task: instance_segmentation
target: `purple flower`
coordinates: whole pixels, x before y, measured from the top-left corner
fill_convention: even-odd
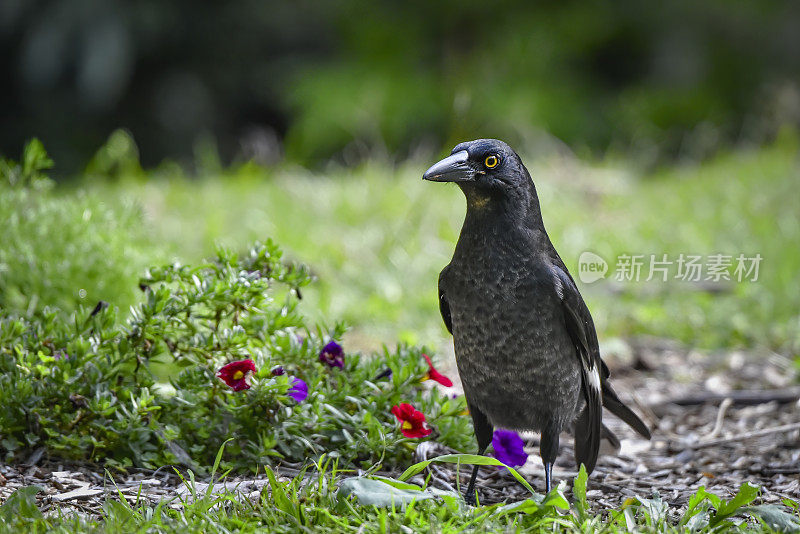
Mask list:
[[[519,467],[524,465],[528,459],[528,455],[524,452],[523,441],[519,435],[513,431],[499,429],[494,432],[492,443],[494,450],[494,457],[510,467]]]
[[[334,341],[330,341],[327,345],[324,346],[319,355],[319,360],[331,367],[337,367],[343,370],[344,364],[344,352],[341,346]]]
[[[55,360],[55,361],[64,360],[68,360],[69,358],[69,354],[64,351],[59,350],[54,353],[53,356]]]
[[[392,368],[388,367],[387,368],[373,378],[373,382],[386,378],[391,378],[391,377],[393,373]]]
[[[296,377],[291,377],[292,387],[288,390],[287,395],[299,403],[304,401],[308,396],[308,386],[306,382],[301,379]]]
[[[285,369],[281,366],[280,365],[273,367],[271,370],[271,375],[274,376],[279,376],[285,374]]]

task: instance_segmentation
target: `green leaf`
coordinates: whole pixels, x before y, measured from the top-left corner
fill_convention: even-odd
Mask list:
[[[530,515],[542,510],[542,506],[540,502],[532,498],[528,498],[528,499],[521,501],[504,505],[496,509],[495,513],[498,515],[505,515],[515,513],[520,513]]]
[[[471,454],[448,454],[420,462],[409,467],[399,478],[399,480],[406,480],[412,476],[420,472],[433,462],[446,463],[476,465],[484,465],[506,467],[512,475],[516,479],[527,489],[534,495],[538,495],[524,478],[514,469],[491,457]]]
[[[740,488],[734,498],[718,507],[716,513],[712,515],[709,522],[709,526],[713,528],[718,524],[736,513],[741,508],[750,504],[759,494],[760,488],[746,481]]]
[[[565,510],[569,510],[569,503],[563,493],[566,482],[562,481],[559,486],[542,498],[542,496],[537,496],[515,503],[504,505],[498,508],[495,513],[502,515],[514,513],[520,513],[528,515],[543,515],[554,512],[555,508]]]
[[[770,528],[781,532],[791,532],[793,533],[800,532],[800,523],[795,515],[785,512],[780,506],[774,505],[760,505],[756,506],[750,506],[742,507],[740,511],[754,516],[760,519]]]
[[[636,497],[650,520],[650,525],[655,525],[666,521],[669,507],[661,498],[656,492],[651,499]]]
[[[267,466],[265,469],[270,485],[272,499],[276,507],[280,510],[292,516],[296,516],[296,510],[294,505],[288,497],[283,484],[279,483],[276,478],[274,473],[271,468]]]
[[[23,171],[26,175],[30,176],[39,171],[48,169],[53,167],[53,161],[49,158],[43,145],[38,138],[32,138],[25,146],[23,150],[23,162],[22,160]]]
[[[696,532],[701,530],[707,527],[709,522],[709,512],[706,510],[695,514],[688,518],[684,525],[686,529],[692,532]]]
[[[722,499],[718,496],[714,494],[710,493],[702,487],[698,490],[697,494],[702,496],[709,501],[716,510],[720,509],[723,504]]]
[[[355,495],[361,505],[368,506],[372,505],[381,507],[398,506],[404,507],[414,501],[431,499],[441,495],[456,496],[453,492],[446,492],[434,489],[424,490],[414,485],[398,483],[406,487],[398,487],[384,479],[379,480],[362,477],[349,477],[340,482],[338,496],[343,499],[351,495]]]
[[[719,505],[719,498],[714,495],[708,493],[702,485],[690,498],[687,504],[687,508],[680,521],[679,520],[679,525],[686,525],[689,529],[689,521],[705,510],[700,505],[707,501],[711,501],[710,497],[714,497]],[[694,524],[698,521],[693,521],[692,524]]]
[[[212,469],[211,474],[212,478],[214,476],[218,468],[222,458],[224,451],[226,445],[235,438],[229,438],[219,447]]]
[[[393,478],[385,477],[377,475],[374,475],[369,478],[380,481],[399,489],[404,489],[420,491],[423,489],[417,485],[413,484],[404,482]]]
[[[575,506],[579,521],[582,523],[587,519],[588,501],[587,503],[586,492],[588,477],[585,467],[582,463],[579,472],[577,476],[574,480],[573,490],[573,494],[575,498]]]
[[[43,517],[41,512],[36,505],[35,496],[44,489],[39,486],[34,485],[16,489],[0,507],[0,517],[6,523],[10,523],[15,518],[39,519]]]
[[[211,498],[214,485],[214,477],[219,467],[224,451],[226,445],[235,438],[228,438],[219,448],[212,468],[211,475],[211,479],[209,484],[207,488],[205,497],[209,499]]]
[[[557,488],[551,490],[551,492],[547,494],[541,504],[543,507],[556,507],[565,510],[569,510],[569,503],[564,494],[563,491],[566,484],[563,480]]]

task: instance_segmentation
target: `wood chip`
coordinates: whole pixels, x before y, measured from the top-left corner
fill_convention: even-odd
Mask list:
[[[100,489],[92,489],[87,487],[83,487],[72,491],[52,496],[53,501],[63,502],[71,500],[84,499],[98,495],[103,493],[104,490]]]

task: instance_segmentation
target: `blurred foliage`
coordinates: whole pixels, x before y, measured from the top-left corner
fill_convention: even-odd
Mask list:
[[[604,316],[601,321],[617,326],[621,335],[656,333],[688,341],[693,345],[710,347],[765,346],[792,355],[800,355],[800,287],[793,282],[800,270],[800,250],[786,244],[800,241],[800,214],[797,209],[797,192],[800,185],[800,140],[795,132],[784,131],[773,145],[759,150],[724,153],[699,166],[678,166],[656,172],[647,180],[626,182],[625,190],[606,195],[574,217],[569,225],[577,228],[592,227],[577,243],[565,242],[562,246],[577,256],[581,250],[594,250],[610,261],[625,253],[667,255],[674,260],[682,253],[707,256],[715,254],[763,256],[757,281],[725,282],[714,287],[677,280],[623,285],[610,294],[598,295],[600,308],[613,310],[616,317]],[[577,272],[577,260],[569,267]],[[591,289],[594,293],[603,289],[602,285]],[[599,220],[594,215],[598,212],[604,214]]]
[[[57,243],[60,229],[79,227],[86,236],[103,228],[87,227],[83,197],[62,199],[59,216],[39,216],[37,230],[28,234],[23,242],[33,250],[26,255],[12,248],[10,256],[31,265],[9,264],[0,289],[1,298],[32,299],[29,305],[3,305],[0,321],[0,453],[6,461],[19,461],[41,446],[58,457],[105,462],[118,467],[157,467],[171,462],[193,467],[210,465],[223,441],[236,438],[228,447],[231,466],[254,469],[277,457],[297,462],[327,454],[363,468],[409,460],[413,447],[408,447],[389,408],[401,402],[410,402],[427,415],[439,440],[462,449],[472,445],[464,401],[421,386],[429,370],[419,348],[402,346],[370,356],[347,350],[344,369],[332,369],[318,360],[321,348],[331,339],[341,339],[344,327],[309,323],[297,309],[301,289],[312,281],[305,266],[284,262],[281,250],[271,241],[253,246],[242,256],[220,247],[213,259],[193,266],[177,264],[149,268],[139,281],[120,266],[138,245],[135,237],[113,225],[105,229],[115,241],[108,249],[91,240],[80,249],[67,232],[62,243]],[[0,204],[3,215],[12,220],[30,206],[21,204],[52,185],[42,173],[51,163],[38,140],[28,144],[21,164],[2,162],[11,193],[26,194],[17,205]],[[100,300],[92,310],[71,299],[66,289],[87,280],[93,282],[92,299],[108,294],[122,298],[128,285],[145,296],[121,318],[117,307]],[[214,375],[227,362],[252,358],[257,368],[252,389],[235,393]],[[290,376],[302,378],[309,387],[309,398],[299,404],[289,398]],[[93,272],[82,260],[99,261],[105,253],[107,270]],[[44,198],[34,214],[48,213],[55,199]],[[286,373],[275,377],[271,370],[280,364]],[[63,272],[47,271],[49,264],[62,266]],[[48,286],[53,279],[64,285]]]
[[[166,156],[189,160],[199,139],[216,139],[224,162],[237,157],[272,164],[286,154],[293,162],[318,163],[335,154],[349,162],[374,154],[410,154],[421,146],[437,147],[480,136],[500,137],[528,150],[542,132],[548,132],[581,152],[610,149],[633,153],[647,164],[667,156],[703,158],[730,142],[761,142],[771,139],[782,125],[800,125],[800,33],[800,4],[791,0],[723,2],[712,0],[643,4],[629,0],[618,2],[421,2],[318,1],[197,3],[114,0],[5,0],[0,6],[0,67],[14,82],[0,85],[0,118],[16,127],[0,129],[0,151],[15,152],[26,137],[42,136],[64,170],[78,169],[112,129],[128,127],[140,144],[143,164],[150,167]]]
[[[800,252],[786,244],[800,242],[800,218],[795,205],[800,181],[800,142],[796,133],[787,130],[766,148],[724,152],[701,164],[680,164],[643,175],[626,160],[586,164],[564,155],[524,159],[536,180],[546,227],[570,270],[577,276],[579,255],[590,250],[610,263],[606,280],[581,285],[602,339],[647,335],[677,339],[695,347],[763,347],[789,354],[800,352],[800,288],[793,281],[800,268]],[[435,288],[439,270],[450,260],[464,215],[463,195],[454,187],[424,182],[419,177],[430,162],[410,160],[394,167],[376,159],[351,168],[331,167],[324,173],[313,173],[289,166],[266,170],[252,164],[203,173],[202,178],[188,178],[171,165],[153,171],[151,180],[92,181],[93,192],[110,203],[119,198],[133,198],[142,204],[152,239],[176,257],[198,259],[212,252],[211,242],[240,248],[266,231],[283,244],[291,255],[308,263],[320,282],[304,294],[308,313],[341,318],[353,326],[348,339],[362,347],[376,347],[390,339],[443,346],[450,343],[439,316]],[[762,256],[758,281],[710,285],[677,280],[615,283],[615,263],[620,254],[667,255],[674,261],[680,254],[708,256],[715,254]]]
[[[0,249],[0,308],[9,313],[36,314],[48,306],[70,311],[83,304],[105,300],[126,309],[137,297],[134,282],[149,261],[148,254],[162,258],[145,234],[141,210],[131,202],[115,202],[113,209],[93,193],[84,191],[66,198],[43,173],[53,165],[40,142],[35,140],[26,146],[21,163],[0,159],[0,227],[4,230]]]
[[[239,251],[267,233],[283,244],[290,257],[307,262],[319,281],[303,293],[302,312],[319,322],[333,316],[352,326],[345,338],[351,346],[370,350],[395,341],[446,348],[450,341],[439,316],[435,287],[438,271],[449,261],[464,215],[464,198],[456,188],[424,182],[419,177],[429,162],[410,160],[396,167],[374,159],[352,168],[331,166],[325,173],[312,173],[290,165],[266,169],[250,163],[221,169],[213,156],[203,156],[199,176],[186,176],[178,165],[166,164],[145,174],[133,158],[136,144],[123,132],[117,132],[98,153],[108,157],[101,170],[76,182],[33,194],[11,186],[0,187],[0,219],[7,229],[7,246],[0,249],[0,301],[8,311],[26,314],[56,305],[68,311],[102,299],[123,310],[140,299],[135,282],[148,264],[173,261],[196,263],[213,254],[216,243]],[[548,232],[571,271],[577,276],[579,254],[592,250],[611,264],[606,280],[581,285],[603,341],[616,337],[651,335],[680,340],[691,346],[766,348],[790,355],[800,352],[800,288],[793,281],[800,269],[800,252],[786,244],[800,241],[800,220],[795,204],[800,178],[800,142],[796,133],[787,130],[770,147],[725,152],[702,164],[679,165],[640,175],[626,160],[584,164],[566,155],[524,158],[535,179]],[[668,255],[674,260],[679,254],[712,254],[763,256],[758,281],[715,285],[682,281],[614,282],[614,264],[619,254]]]

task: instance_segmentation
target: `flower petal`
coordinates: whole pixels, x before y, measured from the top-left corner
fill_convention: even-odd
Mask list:
[[[430,369],[428,377],[431,379],[441,384],[446,387],[452,387],[453,383],[451,380],[434,369]]]
[[[319,360],[331,367],[337,367],[343,369],[344,367],[344,353],[343,348],[333,340],[324,346],[319,355]]]
[[[503,429],[499,429],[494,432],[492,443],[494,450],[493,456],[505,464],[511,467],[518,467],[523,465],[527,462],[528,456],[524,449],[524,443],[521,437],[515,432]]]
[[[308,396],[308,386],[306,382],[301,379],[296,377],[291,377],[292,387],[288,390],[287,395],[299,403],[304,401]]]
[[[249,375],[256,372],[256,368],[254,362],[250,359],[245,359],[232,362],[224,366],[218,371],[216,376],[222,380],[236,392],[248,389],[251,387],[247,382]]]
[[[429,370],[428,374],[426,378],[431,379],[441,384],[446,387],[452,387],[453,384],[451,380],[436,370],[432,363],[431,358],[427,355],[423,353],[423,356],[427,362],[429,366]]]
[[[432,431],[427,424],[423,413],[415,409],[411,404],[405,403],[401,403],[400,405],[396,405],[391,408],[391,412],[398,420],[401,424],[400,428],[401,432],[405,437],[412,438],[419,438],[429,435]]]

